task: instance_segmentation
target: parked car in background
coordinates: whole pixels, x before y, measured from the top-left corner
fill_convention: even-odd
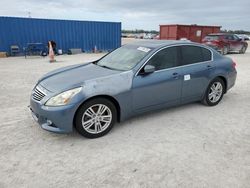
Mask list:
[[[235,68],[236,64],[228,57],[224,57],[214,50],[204,45],[190,42],[180,41],[147,40],[136,43],[125,45],[113,51],[99,60],[85,64],[75,65],[59,69],[51,72],[45,75],[38,81],[33,90],[30,99],[30,107],[32,115],[42,128],[49,131],[61,133],[67,133],[72,131],[74,127],[82,135],[89,138],[96,138],[104,135],[108,133],[116,122],[123,121],[133,116],[146,112],[196,101],[200,101],[204,104],[210,106],[215,106],[220,102],[226,92],[234,86],[237,73]]]
[[[153,39],[155,35],[156,34],[147,33],[144,37],[144,39]]]
[[[246,41],[250,40],[250,37],[248,35],[242,34],[236,34],[238,37],[245,41]]]
[[[189,39],[185,38],[181,38],[178,40],[184,41],[191,42]]]
[[[158,33],[157,35],[155,35],[153,39],[158,40],[160,39],[160,37]]]
[[[143,38],[147,35],[144,33],[138,33],[140,34],[136,34],[135,37],[137,39],[145,39]]]
[[[238,37],[238,36],[234,34],[220,33],[213,33],[215,34],[210,34],[205,37],[202,41],[202,43],[206,45],[211,47],[220,52],[224,55],[230,52],[238,52],[243,54],[246,52],[248,45],[249,44]]]

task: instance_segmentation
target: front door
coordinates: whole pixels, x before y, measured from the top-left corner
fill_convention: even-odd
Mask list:
[[[239,38],[234,35],[229,35],[227,38],[229,42],[231,52],[232,51],[238,51],[242,48],[241,41]]]
[[[163,49],[156,53],[141,69],[138,73],[134,78],[133,83],[133,107],[135,111],[142,111],[150,108],[154,108],[158,106],[164,106],[178,104],[180,103],[182,83],[181,74],[182,76],[182,70],[179,66],[179,56],[178,47],[169,47],[164,49]],[[155,72],[146,75],[143,71],[146,65],[151,65],[155,67]]]

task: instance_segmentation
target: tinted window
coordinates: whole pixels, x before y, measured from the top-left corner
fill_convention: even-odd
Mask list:
[[[234,40],[239,40],[239,37],[237,35],[233,35]]]
[[[206,40],[210,41],[219,40],[219,36],[213,35],[209,35],[205,37],[205,41]]]
[[[212,57],[211,51],[205,48],[202,48],[203,61],[209,61],[212,59],[211,55]]]
[[[222,37],[225,39],[228,39],[228,36],[227,35]]]
[[[177,47],[170,47],[165,49],[164,49],[155,54],[149,61],[149,62],[146,64],[155,66],[156,70],[160,70],[177,66],[178,64],[178,54]]]
[[[201,62],[203,61],[203,56],[202,49],[201,47],[193,46],[183,46],[181,47],[182,57],[182,64],[185,65]]]
[[[232,35],[228,35],[224,37],[226,38],[224,39],[233,40],[234,40],[234,37]]]

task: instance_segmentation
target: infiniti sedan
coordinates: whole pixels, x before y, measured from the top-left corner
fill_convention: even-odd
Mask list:
[[[96,138],[104,135],[108,133],[116,122],[120,122],[137,115],[146,112],[192,102],[199,101],[206,105],[211,106],[217,105],[221,100],[226,92],[234,86],[237,73],[235,68],[236,64],[228,57],[224,57],[210,47],[195,43],[182,41],[142,41],[136,43],[123,46],[117,49],[98,60],[93,62],[66,67],[48,73],[39,80],[33,89],[30,100],[30,105],[31,113],[35,120],[46,130],[59,133],[66,133],[71,132],[74,128],[82,135],[89,138]]]

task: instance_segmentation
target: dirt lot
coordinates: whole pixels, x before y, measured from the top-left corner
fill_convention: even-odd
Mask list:
[[[95,187],[197,187],[240,187],[244,188],[250,186],[250,86],[250,49],[245,55],[235,54],[227,55],[237,61],[238,77],[236,86],[226,94],[222,102],[217,107],[206,107],[198,103],[190,104],[153,113],[134,118],[117,125],[107,136],[95,140],[86,139],[75,133],[65,135],[55,134],[42,130],[33,120],[28,109],[30,93],[38,78],[48,71],[65,66],[95,59],[104,54],[87,54],[57,57],[57,63],[49,64],[47,58],[34,57],[26,59],[22,57],[0,59],[0,152],[0,188],[7,187]]]

